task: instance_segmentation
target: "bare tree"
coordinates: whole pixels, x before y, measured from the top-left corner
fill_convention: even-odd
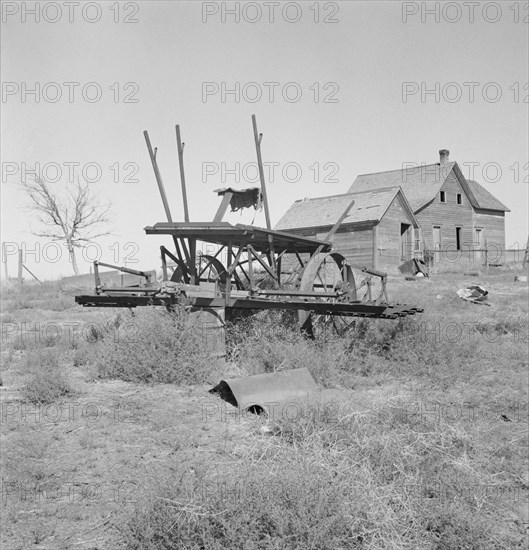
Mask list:
[[[87,182],[81,183],[77,176],[73,190],[67,186],[65,196],[59,199],[51,190],[49,183],[36,175],[33,179],[24,183],[23,186],[30,199],[30,210],[36,213],[38,221],[48,229],[40,231],[31,230],[35,236],[47,238],[56,241],[63,241],[66,245],[75,275],[79,275],[79,271],[76,258],[76,248],[101,236],[108,235],[109,231],[102,231],[100,227],[109,222],[108,214],[111,204],[101,205],[91,193]]]

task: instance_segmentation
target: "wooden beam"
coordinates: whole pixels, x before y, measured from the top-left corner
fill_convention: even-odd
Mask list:
[[[190,257],[188,265],[189,265],[190,276],[190,280],[193,285],[197,284],[196,269],[196,239],[189,239],[189,253]]]
[[[164,253],[170,257],[178,266],[182,268],[182,275],[186,284],[189,284],[189,274],[185,262],[176,258],[174,254],[173,254],[163,246],[159,248],[163,249],[163,253]]]
[[[168,279],[167,265],[165,251],[164,253],[165,248],[162,246],[160,246],[162,264],[163,280],[163,281],[167,281]]]
[[[256,119],[255,115],[252,115],[252,119],[254,138],[256,150],[259,174],[264,205],[265,212],[266,226],[268,230],[271,230],[271,224],[269,210],[269,206],[265,181],[261,150],[261,143],[263,135],[262,133],[258,134]],[[268,239],[270,248],[270,255],[269,262],[275,272],[276,270],[275,259],[275,255],[272,235],[268,235]]]
[[[372,255],[373,253],[372,265],[375,270],[378,268],[378,226],[379,225],[375,224],[372,229],[372,241],[373,239],[372,248]]]
[[[346,217],[354,205],[355,204],[355,200],[353,198],[345,210],[336,222],[332,228],[324,239],[325,242],[330,242],[333,236],[339,228],[343,221]]]
[[[231,296],[231,290],[232,274],[228,269],[226,280],[226,291],[224,296],[226,305],[229,303]],[[233,242],[229,241],[227,247],[227,260],[226,264],[227,266],[231,265],[232,257],[233,256],[232,243]]]
[[[251,282],[249,275],[246,272],[242,266],[243,265],[239,262],[238,266],[250,284]]]
[[[221,203],[217,211],[213,220],[214,224],[215,223],[221,222],[225,214],[228,207],[233,196],[233,193],[227,191],[223,196]]]
[[[151,282],[151,275],[142,271],[136,270],[122,266],[118,266],[99,261],[95,261],[94,265],[107,267],[118,270],[121,272],[130,274],[146,278],[147,282]]]
[[[147,131],[144,131],[144,135],[152,165],[164,208],[168,222],[172,222],[172,218],[164,186],[157,162],[156,157],[157,149],[153,150],[148,133]]]
[[[42,285],[43,284],[28,268],[23,264],[22,263],[22,267],[36,280]]]
[[[99,290],[101,286],[101,282],[99,272],[98,266],[98,262],[96,261],[95,260],[93,264],[94,266],[94,274],[96,289],[96,293],[99,293]]]
[[[243,247],[240,247],[232,263],[228,268],[228,273],[230,274],[234,273],[244,249]]]
[[[247,254],[248,260],[248,271],[249,275],[250,291],[252,291],[255,287],[254,275],[253,268],[253,261],[252,252],[249,246],[247,249],[248,256]]]
[[[147,131],[144,131],[144,135],[155,176],[168,222],[172,224],[172,218],[169,205],[160,171],[158,166],[156,157],[157,153],[157,148],[153,150],[148,133]],[[178,238],[173,234],[173,240],[178,255],[181,256]],[[182,240],[181,244],[188,263],[189,261],[189,254],[184,241]]]
[[[273,270],[262,260],[262,255],[257,255],[254,250],[253,247],[247,247],[250,249],[253,256],[265,269],[273,278],[276,282],[277,280],[277,276]]]
[[[294,251],[299,263],[301,267],[302,268],[306,267],[298,251],[294,247]]]
[[[177,145],[179,162],[181,185],[183,199],[184,213],[184,218],[187,223],[189,221],[189,217],[187,197],[186,189],[184,168],[183,159],[183,155],[185,143],[181,142],[180,128],[179,125],[176,125],[176,131]]]
[[[265,213],[266,225],[267,229],[271,230],[271,224],[270,220],[268,200],[265,181],[262,158],[261,149],[261,143],[263,135],[258,133],[256,119],[255,115],[252,115],[252,119],[254,138],[256,150],[258,164],[258,168],[264,205]]]

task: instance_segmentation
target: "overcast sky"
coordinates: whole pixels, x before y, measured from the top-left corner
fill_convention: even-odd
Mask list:
[[[284,3],[226,2],[39,2],[33,14],[34,2],[3,2],[1,44],[2,110],[2,240],[12,252],[16,247],[41,248],[40,256],[26,255],[26,264],[42,279],[72,274],[65,250],[55,264],[50,246],[42,256],[46,242],[30,235],[39,225],[23,208],[25,199],[19,185],[25,169],[39,163],[50,179],[57,179],[56,168],[60,166],[62,178],[52,186],[63,193],[72,166],[92,180],[91,188],[101,201],[112,201],[112,236],[99,240],[100,253],[94,247],[79,252],[80,271],[89,272],[88,260],[99,254],[101,260],[151,269],[158,265],[159,246],[168,240],[144,235],[143,227],[165,219],[142,132],[147,128],[157,152],[174,220],[183,220],[174,125],[179,123],[185,144],[185,163],[191,221],[211,221],[219,201],[213,190],[224,186],[246,187],[255,185],[255,159],[251,115],[257,116],[268,183],[272,223],[276,223],[295,199],[344,193],[358,174],[397,169],[405,163],[438,163],[438,150],[446,147],[467,178],[471,175],[511,209],[506,218],[507,246],[526,243],[528,209],[528,47],[527,2],[476,3],[366,2],[311,2]],[[226,221],[251,223],[255,212],[229,214]],[[7,257],[10,275],[16,275],[15,255]],[[258,212],[254,224],[265,226],[264,213]]]

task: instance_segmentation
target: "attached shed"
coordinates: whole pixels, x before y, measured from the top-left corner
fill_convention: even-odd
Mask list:
[[[333,248],[345,256],[350,263],[389,271],[415,256],[416,246],[414,235],[419,226],[418,222],[400,186],[393,187],[295,201],[275,227],[276,230],[324,239],[334,225],[346,211],[353,198],[355,202],[343,220],[338,230],[332,237]]]

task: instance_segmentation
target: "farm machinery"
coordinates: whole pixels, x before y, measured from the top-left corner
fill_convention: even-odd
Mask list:
[[[183,157],[184,145],[181,140],[180,127],[176,125],[176,135],[185,221],[175,222],[172,218],[157,160],[157,149],[152,147],[147,130],[144,135],[167,220],[144,228],[148,235],[170,236],[174,246],[173,251],[161,245],[162,278],[158,278],[152,273],[112,265],[94,261],[95,294],[75,296],[76,302],[89,307],[111,307],[164,306],[168,308],[183,306],[196,310],[223,308],[226,313],[237,310],[251,311],[272,309],[297,311],[301,328],[312,336],[315,319],[337,320],[357,317],[394,319],[422,312],[418,307],[388,303],[386,287],[387,275],[369,267],[354,265],[333,248],[332,237],[354,204],[353,200],[324,239],[318,239],[272,229],[261,152],[262,134],[258,133],[256,119],[252,116],[253,131],[261,186],[240,190],[229,188],[216,190],[221,200],[213,221],[191,222],[189,218]],[[266,228],[222,221],[230,205],[232,210],[249,207],[264,207]],[[117,287],[102,284],[99,267],[109,267],[138,277],[139,284]],[[196,243],[206,243],[208,252],[199,251]]]

